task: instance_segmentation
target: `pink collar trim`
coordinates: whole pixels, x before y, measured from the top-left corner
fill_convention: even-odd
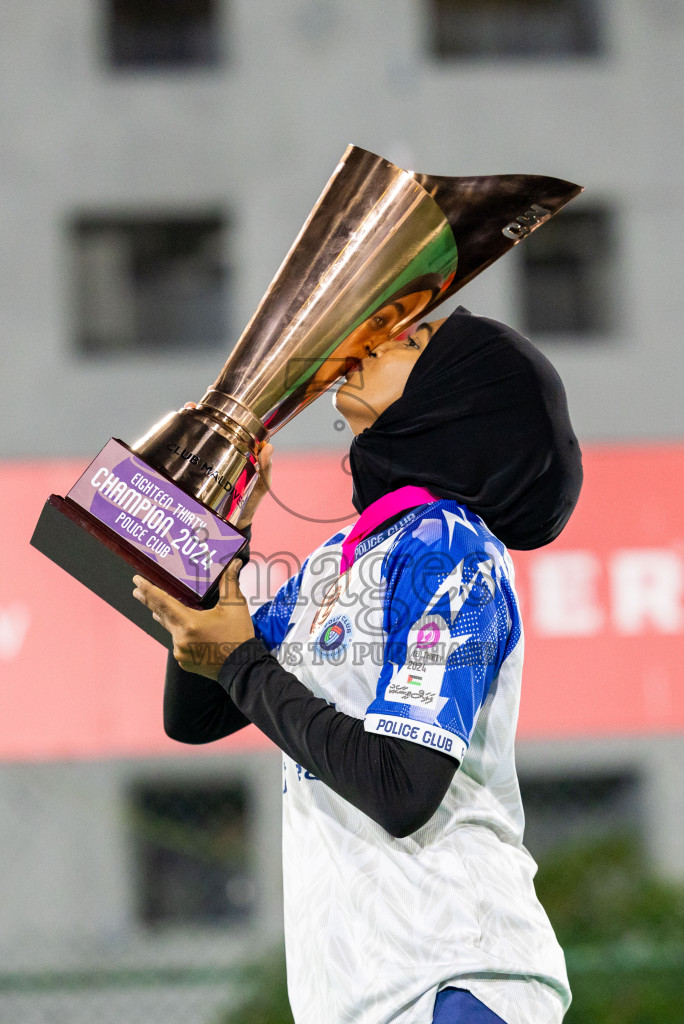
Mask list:
[[[353,564],[356,548],[362,539],[370,534],[380,524],[392,516],[410,508],[439,500],[425,488],[412,485],[406,485],[383,496],[367,507],[360,516],[343,542],[340,571],[341,575]]]

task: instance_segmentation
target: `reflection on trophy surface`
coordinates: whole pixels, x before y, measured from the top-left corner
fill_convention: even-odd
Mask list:
[[[316,370],[309,383],[306,394],[307,403],[323,391],[327,390],[375,348],[385,341],[395,338],[418,320],[439,292],[442,284],[438,274],[424,275],[398,291],[383,305],[354,330],[337,348],[334,355]]]
[[[358,147],[349,146],[216,381],[199,400],[165,416],[131,447],[112,440],[65,498],[54,496],[47,502],[32,543],[128,617],[153,633],[128,593],[131,566],[190,604],[205,605],[216,590],[218,578],[243,541],[237,529],[244,503],[257,479],[258,452],[267,439],[323,392],[339,381],[379,343],[397,337],[557,212],[582,188],[555,178],[525,175],[499,175],[463,178],[436,177],[408,171]],[[91,565],[98,555],[97,541],[115,555],[96,572]]]

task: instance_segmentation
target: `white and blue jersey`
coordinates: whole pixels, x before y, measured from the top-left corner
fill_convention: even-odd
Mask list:
[[[351,527],[322,544],[272,600],[253,615],[256,633],[270,651],[312,691],[344,713],[364,720],[366,731],[407,740],[445,752],[461,764],[443,801],[427,825],[399,840],[284,754],[283,856],[288,987],[296,1024],[430,1024],[437,991],[450,985],[468,989],[509,1024],[559,1024],[570,1000],[563,955],[533,888],[536,865],[522,843],[524,821],[514,761],[514,740],[520,695],[523,640],[510,556],[479,518],[453,500],[441,499],[408,512],[398,523],[358,544],[352,566],[339,576],[343,540]]]

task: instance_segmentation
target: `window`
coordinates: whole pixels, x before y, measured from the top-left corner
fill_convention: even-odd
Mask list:
[[[107,0],[107,44],[110,63],[117,68],[146,68],[153,67],[192,68],[217,66],[221,61],[221,49],[218,0]]]
[[[189,355],[201,348],[210,349],[224,345],[227,333],[228,275],[225,264],[226,226],[221,215],[160,217],[103,215],[78,216],[71,225],[71,238],[75,252],[77,335],[77,349],[86,355],[179,352]]]
[[[130,800],[130,819],[137,884],[137,911],[139,919],[148,926],[179,925],[214,925],[245,922],[254,911],[256,894],[248,836],[249,795],[242,784],[220,785],[183,783],[178,785],[140,785],[132,790]]]
[[[525,844],[533,855],[545,854],[557,847],[597,841],[616,834],[638,836],[642,829],[639,777],[629,772],[611,772],[561,777],[542,777],[528,776],[520,772],[520,786],[525,814]]]
[[[491,58],[508,57],[541,58],[599,54],[602,50],[597,0],[430,0],[432,50],[440,58]]]
[[[517,250],[521,280],[522,321],[525,329],[532,334],[539,333],[562,335],[605,335],[616,327],[615,274],[616,249],[612,214],[608,209],[563,211],[522,242]]]

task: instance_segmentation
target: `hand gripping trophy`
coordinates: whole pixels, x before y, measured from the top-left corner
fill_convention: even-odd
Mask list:
[[[257,479],[259,450],[272,434],[347,373],[374,346],[396,336],[433,309],[561,209],[582,187],[552,177],[505,175],[452,178],[409,172],[361,148],[349,146],[220,374],[199,402],[167,415],[133,446],[111,439],[65,497],[49,496],[34,533],[31,543],[95,593],[167,646],[170,636],[131,595],[131,568],[193,608],[211,604],[222,572],[245,543],[238,527],[241,511]]]

